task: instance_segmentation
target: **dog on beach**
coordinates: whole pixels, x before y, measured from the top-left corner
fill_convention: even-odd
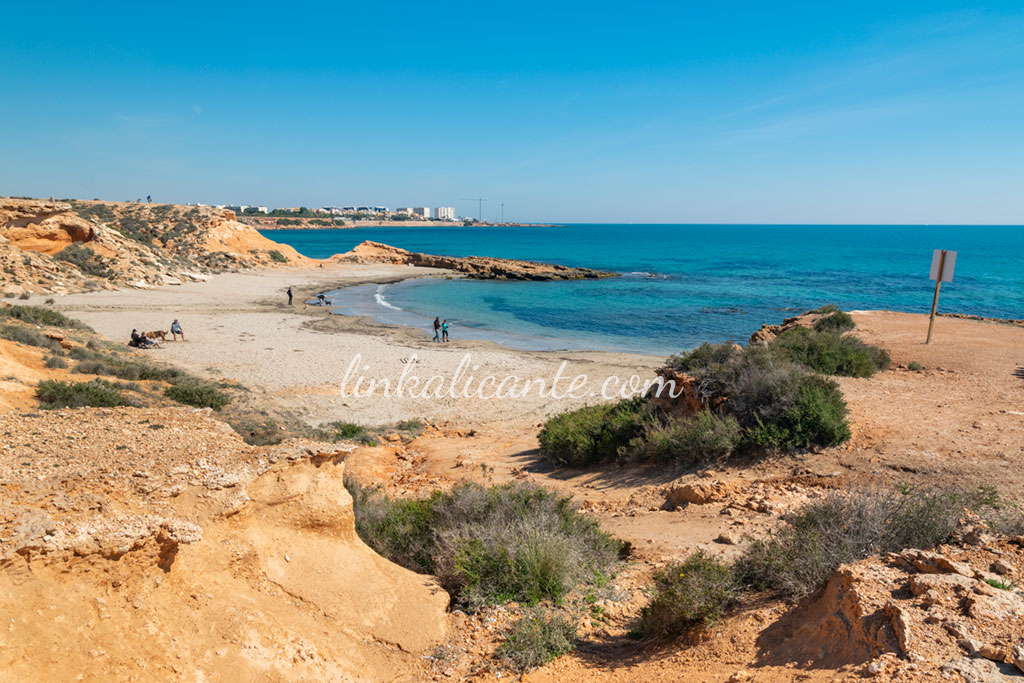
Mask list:
[[[158,338],[160,339],[161,343],[166,342],[166,336],[167,332],[163,331],[154,331],[150,332],[144,332],[145,336],[149,338],[154,340]]]

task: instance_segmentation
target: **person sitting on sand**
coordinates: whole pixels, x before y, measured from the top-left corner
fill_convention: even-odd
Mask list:
[[[433,322],[433,329],[434,333],[433,342],[440,342],[440,337],[441,323],[439,317],[435,317],[435,319]]]
[[[176,318],[170,326],[170,330],[172,334],[172,341],[177,341],[177,336],[181,335],[183,343],[185,340],[184,335],[181,327],[179,322]]]
[[[143,348],[142,336],[138,333],[137,329],[133,329],[131,333],[131,339],[129,343],[129,346],[140,348]]]
[[[320,305],[326,305],[327,301],[324,293],[320,293],[317,297],[319,306]]]
[[[448,322],[445,318],[441,325],[442,333],[442,342],[449,342],[448,327]]]
[[[145,348],[160,348],[162,344],[155,339],[151,338],[144,333],[141,333],[140,336]]]

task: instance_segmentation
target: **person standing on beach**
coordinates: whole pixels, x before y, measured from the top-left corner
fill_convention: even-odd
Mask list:
[[[448,324],[447,320],[444,320],[441,325],[442,335],[442,342],[449,342],[448,329]]]
[[[292,289],[291,287],[288,287],[287,291],[288,301],[288,305],[292,305],[293,294]]]
[[[170,330],[172,334],[172,341],[177,341],[177,337],[179,334],[182,338],[183,343],[185,338],[181,327],[179,321],[175,319],[170,326]]]
[[[435,317],[433,324],[434,335],[433,340],[435,342],[440,342],[440,335],[441,323],[439,317]]]

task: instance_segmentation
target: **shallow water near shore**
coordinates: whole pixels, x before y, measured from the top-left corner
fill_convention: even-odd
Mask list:
[[[371,316],[381,321],[427,328],[435,315],[450,320],[453,338],[484,338],[520,348],[612,349],[665,355],[707,341],[744,340],[761,325],[825,303],[835,303],[846,309],[880,309],[928,313],[935,284],[927,278],[933,248],[958,250],[954,282],[943,284],[940,311],[1024,319],[1024,228],[1009,226],[794,226],[577,224],[551,227],[484,228],[455,226],[439,227],[263,231],[269,238],[292,245],[307,256],[322,257],[347,250],[367,239],[415,251],[456,256],[472,255],[535,260],[615,271],[624,275],[614,279],[558,282],[515,282],[428,278],[333,294],[338,311]]]

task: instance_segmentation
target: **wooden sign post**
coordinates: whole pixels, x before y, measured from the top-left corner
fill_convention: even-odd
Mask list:
[[[934,250],[930,278],[936,281],[926,343],[930,345],[936,313],[940,289],[942,281],[952,282],[957,252],[945,250]]]

